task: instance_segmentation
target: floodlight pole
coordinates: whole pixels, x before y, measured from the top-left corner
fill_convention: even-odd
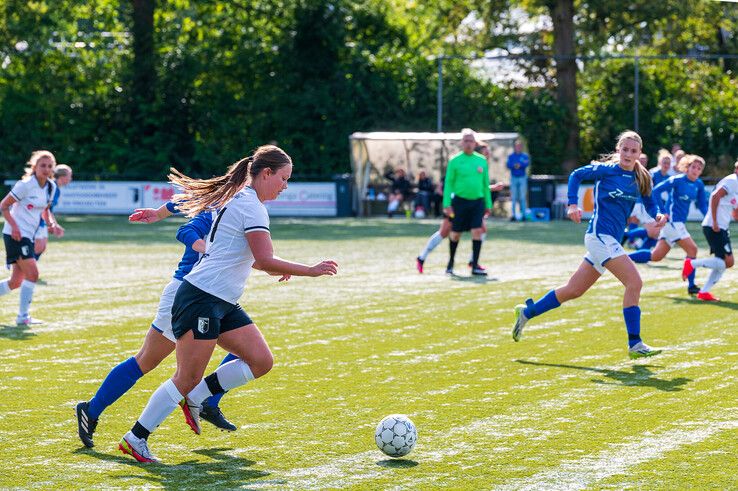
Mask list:
[[[443,55],[439,55],[437,58],[438,73],[437,96],[437,132],[442,132],[443,128],[443,61]]]
[[[634,59],[634,127],[634,131],[639,132],[639,57],[636,52]]]

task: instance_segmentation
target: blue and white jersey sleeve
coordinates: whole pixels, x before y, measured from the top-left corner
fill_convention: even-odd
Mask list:
[[[591,180],[595,181],[613,173],[613,165],[594,162],[593,163],[577,168],[570,174],[568,182],[568,205],[574,205],[578,204],[578,192],[581,182],[585,180]]]
[[[660,212],[657,206],[656,201],[654,198],[654,194],[653,192],[649,195],[641,195],[641,201],[646,211],[650,217],[655,219]]]
[[[704,183],[699,177],[696,181],[697,187],[697,196],[695,202],[697,208],[703,215],[707,215],[708,209],[709,208],[707,195]]]
[[[674,182],[674,178],[673,176],[659,183],[653,188],[652,195],[655,199],[659,213],[669,213],[668,208],[669,202],[672,198],[671,196]],[[664,196],[667,196],[667,201],[664,200]]]
[[[200,260],[201,254],[193,249],[192,246],[198,239],[206,239],[212,225],[214,212],[208,211],[204,211],[193,218],[179,228],[176,235],[177,239],[186,246],[184,253],[173,276],[175,279],[182,280],[192,269],[196,263]]]
[[[179,210],[176,204],[177,203],[171,202],[173,201],[168,201],[165,205],[166,208],[170,213],[175,214],[179,213]]]

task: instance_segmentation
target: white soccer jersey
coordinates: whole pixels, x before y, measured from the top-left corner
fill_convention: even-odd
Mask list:
[[[726,190],[727,194],[720,199],[716,213],[717,223],[720,229],[728,230],[729,225],[732,217],[731,215],[734,208],[738,207],[738,176],[734,173],[722,179],[716,186],[714,192],[722,188]],[[702,222],[703,226],[713,227],[712,212],[712,203],[709,199],[709,208]]]
[[[206,239],[206,251],[202,258],[183,279],[200,289],[225,301],[236,304],[244,289],[255,259],[244,234],[256,231],[269,231],[269,217],[266,208],[260,201],[252,188],[246,187],[235,195],[219,212]]]
[[[48,179],[44,187],[40,187],[35,175],[17,181],[9,193],[18,201],[11,206],[10,212],[15,220],[20,230],[22,237],[33,239],[40,222],[42,212],[51,204],[55,191],[56,185],[52,180]],[[3,234],[11,235],[12,231],[10,225],[6,222],[3,228]]]

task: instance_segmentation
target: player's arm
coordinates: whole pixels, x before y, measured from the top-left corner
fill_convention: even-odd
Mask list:
[[[706,215],[708,211],[708,203],[705,188],[702,182],[698,189],[696,200],[696,204],[697,208],[701,211],[703,215]]]
[[[129,217],[129,222],[150,223],[154,223],[164,219],[178,212],[175,204],[171,202],[168,202],[156,209],[150,208],[143,208],[135,209],[133,213]]]
[[[444,183],[443,192],[443,206],[444,212],[447,216],[451,217],[454,213],[451,205],[451,200],[454,189],[455,176],[456,170],[456,166],[454,165],[454,161],[450,161],[446,171],[446,175]]]
[[[337,262],[330,260],[326,260],[311,266],[284,260],[274,256],[270,234],[266,231],[257,230],[245,234],[247,241],[255,259],[254,267],[271,274],[317,277],[323,275],[333,275],[337,273]]]
[[[662,198],[662,194],[665,192],[669,192],[673,189],[674,181],[673,180],[673,176],[661,182],[653,188],[651,197],[654,197],[655,202],[659,212],[665,213],[666,207],[666,202]]]
[[[481,191],[485,201],[485,216],[488,216],[491,212],[492,205],[491,196],[489,190],[489,172],[488,165],[485,158],[485,163],[483,167],[483,172],[482,187]]]
[[[0,207],[3,216],[6,222],[10,225],[11,229],[11,236],[14,240],[19,241],[21,240],[21,233],[19,228],[15,220],[10,212],[11,206],[18,201],[11,191],[0,203]]]
[[[717,211],[719,204],[720,200],[727,195],[727,190],[723,187],[721,187],[714,192],[713,192],[710,198],[710,210],[712,221],[712,228],[714,232],[719,232],[720,229],[718,224],[717,217]]]
[[[649,216],[653,217],[655,220],[655,224],[657,228],[661,227],[665,224],[668,219],[667,215],[660,212],[657,207],[654,198],[654,191],[653,189],[651,195],[643,195],[641,196],[644,207]]]
[[[50,232],[55,236],[60,238],[64,236],[65,229],[59,225],[54,215],[49,206],[42,213],[42,217],[48,225],[49,232]]]
[[[209,232],[212,225],[212,212],[206,211],[199,214],[178,228],[176,236],[177,240],[199,253],[204,253],[206,250],[206,244],[205,239]]]
[[[600,176],[602,166],[597,164],[590,164],[578,168],[571,172],[568,181],[568,193],[567,191],[568,201],[567,216],[576,223],[581,223],[582,211],[578,206],[578,192],[581,182],[585,179],[594,179]]]

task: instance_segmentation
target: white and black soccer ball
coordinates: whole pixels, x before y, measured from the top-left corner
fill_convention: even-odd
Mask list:
[[[417,431],[415,425],[406,415],[394,414],[384,418],[377,426],[375,434],[375,441],[380,450],[390,457],[401,457],[407,455],[413,448],[417,440]]]

